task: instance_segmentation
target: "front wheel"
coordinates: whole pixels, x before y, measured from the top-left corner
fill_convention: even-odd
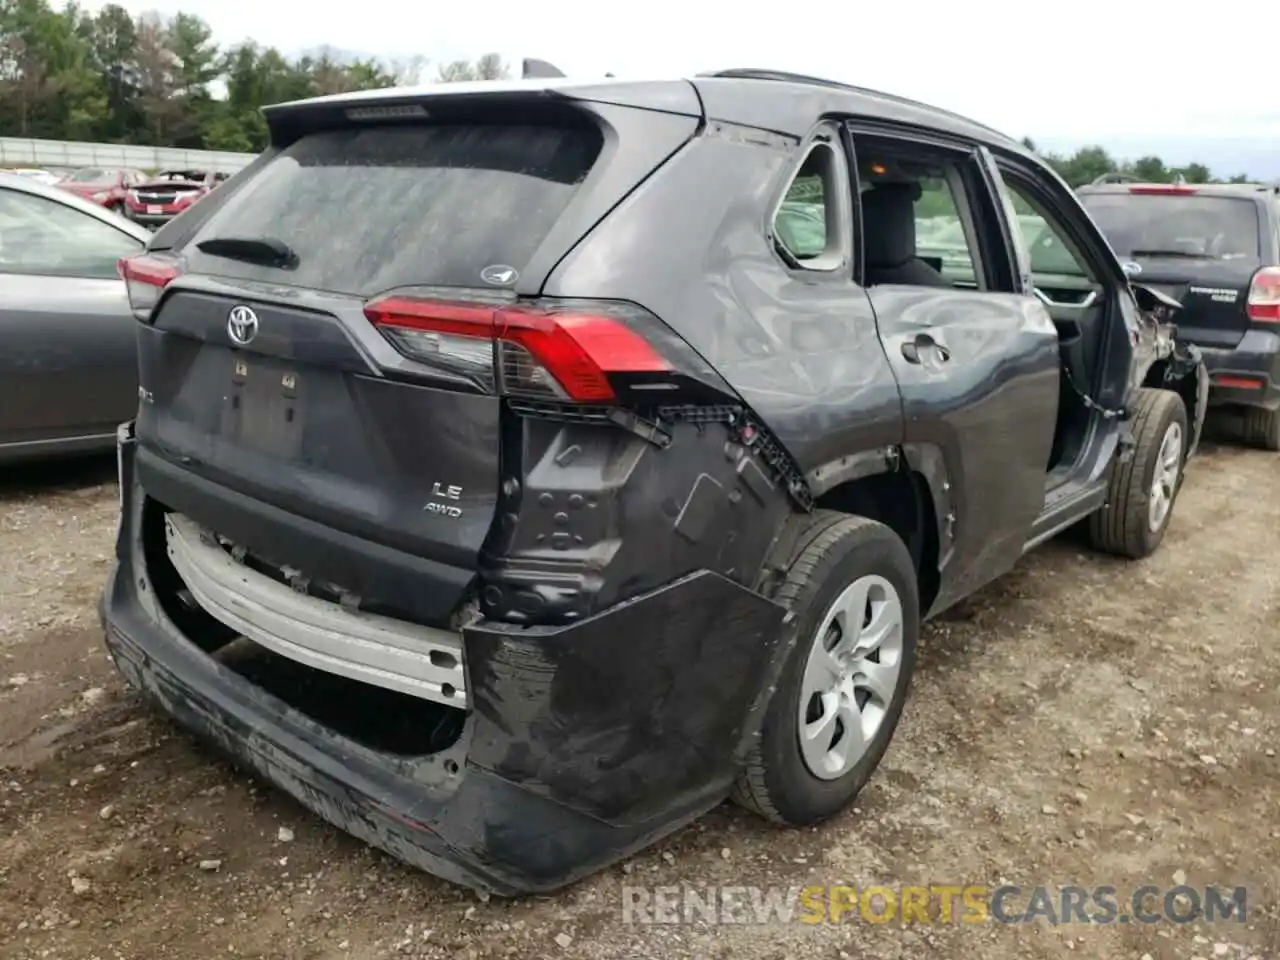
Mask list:
[[[1152,555],[1163,540],[1173,512],[1174,503],[1181,486],[1189,436],[1187,412],[1180,396],[1170,391],[1143,387],[1138,392],[1132,424],[1135,447],[1130,460],[1113,464],[1106,505],[1089,518],[1090,540],[1095,548],[1111,554],[1137,559]]]
[[[906,546],[890,528],[869,519],[820,510],[809,530],[816,531],[790,565],[775,598],[795,614],[797,639],[767,710],[760,735],[734,791],[734,800],[772,821],[792,825],[808,825],[825,819],[844,809],[861,790],[880,761],[899,722],[913,670],[920,619],[916,571]]]

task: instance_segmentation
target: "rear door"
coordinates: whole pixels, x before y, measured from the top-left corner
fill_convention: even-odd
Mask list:
[[[914,206],[915,224],[935,217],[954,223],[952,246],[932,260],[935,276],[915,266],[906,282],[895,281],[912,243],[911,224],[881,222],[864,211],[866,281],[881,338],[901,389],[907,447],[941,452],[954,501],[944,524],[942,554],[947,561],[939,609],[1008,570],[1020,557],[1045,501],[1045,487],[1058,407],[1058,345],[1055,327],[1041,303],[1017,292],[1012,259],[1001,229],[997,207],[976,150],[940,144],[856,137],[865,209],[872,191],[903,181],[919,186]],[[872,252],[895,262],[879,282]],[[896,234],[894,243],[874,237],[876,231]]]
[[[1122,261],[1129,261],[1132,279],[1170,295],[1184,304],[1177,320],[1179,337],[1205,347],[1234,348],[1250,326],[1246,306],[1251,279],[1263,263],[1265,248],[1270,246],[1265,219],[1257,199],[1246,193],[1234,196],[1202,192],[1195,187],[1178,185],[1142,185],[1119,191],[1082,192],[1080,199]]]
[[[564,226],[619,167],[597,163],[607,144],[589,110],[545,108],[535,113],[470,109],[445,123],[325,122],[278,145],[279,153],[212,208],[168,256],[183,274],[168,285],[141,339],[142,376],[147,395],[136,426],[140,447],[192,472],[298,517],[453,568],[474,569],[494,517],[501,474],[501,404],[494,387],[493,340],[440,332],[440,320],[453,317],[462,329],[480,313],[513,302],[525,274],[549,244],[560,245],[552,264],[584,230]],[[325,564],[322,556],[271,556],[271,543],[263,548],[274,562],[313,571]],[[419,330],[409,313],[433,310]],[[633,186],[650,168],[625,170]],[[684,137],[693,132],[695,120],[683,117]],[[440,597],[439,609],[453,609],[453,597]]]
[[[137,404],[137,369],[134,322],[116,266],[118,259],[140,252],[143,241],[84,212],[51,199],[15,190],[0,190],[0,444],[112,433],[117,425],[131,416]]]

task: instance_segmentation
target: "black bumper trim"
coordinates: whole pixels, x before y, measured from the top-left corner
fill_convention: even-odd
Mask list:
[[[1210,404],[1215,405],[1237,405],[1277,409],[1280,405],[1280,332],[1250,329],[1235,348],[1200,347],[1210,378]],[[1218,385],[1214,381],[1221,377],[1237,377],[1264,381],[1260,389],[1251,389]]]

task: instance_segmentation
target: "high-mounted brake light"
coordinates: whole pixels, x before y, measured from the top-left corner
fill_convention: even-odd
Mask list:
[[[142,254],[120,259],[117,264],[118,273],[125,282],[131,308],[135,318],[144,321],[148,319],[164,288],[182,273],[179,263],[171,259],[150,254]]]
[[[1261,323],[1280,323],[1280,267],[1272,267],[1261,268],[1253,277],[1246,302],[1246,312],[1251,321]]]
[[[606,311],[555,311],[523,306],[501,306],[443,301],[391,295],[366,304],[365,314],[399,350],[412,358],[445,366],[487,382],[495,380],[502,393],[603,404],[617,398],[609,375],[670,371],[670,364],[640,335]]]
[[[1188,195],[1197,193],[1196,188],[1182,184],[1162,184],[1158,185],[1146,185],[1129,187],[1129,193],[1137,195]]]

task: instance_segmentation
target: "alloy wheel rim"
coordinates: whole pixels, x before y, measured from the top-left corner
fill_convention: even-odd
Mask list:
[[[859,577],[843,590],[829,607],[812,639],[802,678],[798,732],[802,758],[808,770],[818,779],[835,780],[849,772],[863,757],[884,722],[895,697],[902,668],[904,637],[904,618],[901,600],[895,586],[879,575]]]
[[[1149,528],[1152,533],[1159,531],[1169,516],[1176,491],[1182,463],[1183,432],[1179,423],[1173,421],[1167,429],[1159,449],[1149,497]]]

